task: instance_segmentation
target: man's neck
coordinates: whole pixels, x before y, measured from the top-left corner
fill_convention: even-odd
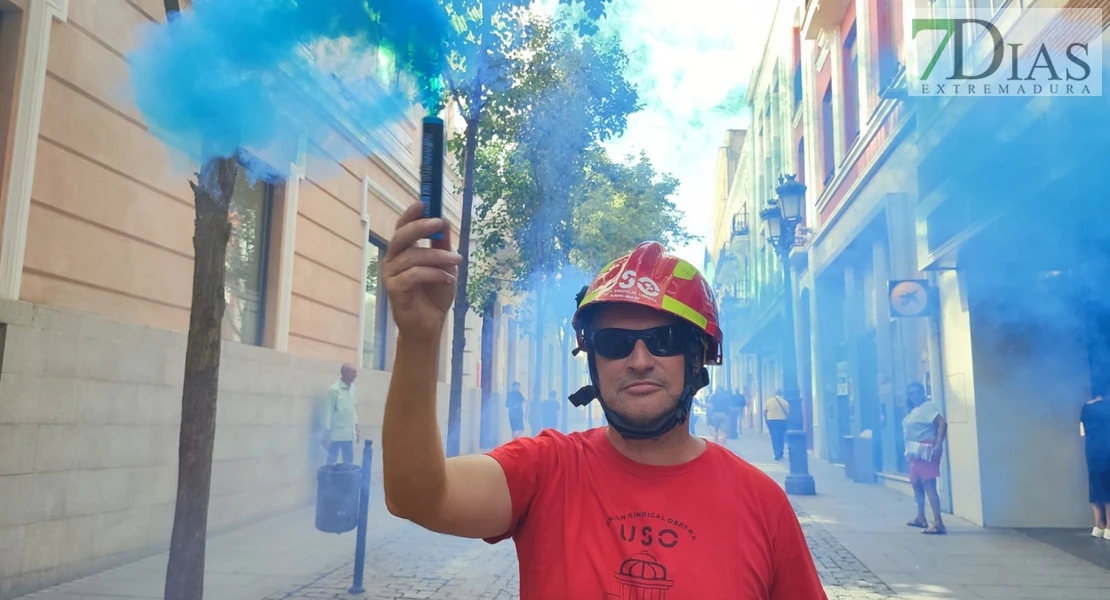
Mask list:
[[[685,426],[679,425],[659,438],[638,440],[627,440],[611,427],[607,427],[606,436],[615,449],[623,455],[638,463],[654,466],[667,466],[685,463],[699,456],[707,447],[704,439],[692,435]]]

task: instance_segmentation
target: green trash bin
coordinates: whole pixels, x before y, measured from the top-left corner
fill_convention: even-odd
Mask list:
[[[361,469],[358,465],[348,464],[332,464],[323,466],[318,470],[315,527],[322,532],[340,534],[357,528],[358,522]]]

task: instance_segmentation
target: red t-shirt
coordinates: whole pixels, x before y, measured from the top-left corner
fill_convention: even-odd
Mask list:
[[[521,600],[750,600],[826,600],[799,522],[783,490],[768,476],[719,445],[710,443],[701,455],[681,466],[649,466],[634,462],[614,449],[604,427],[567,435],[548,429],[535,438],[520,438],[489,452],[504,469],[512,498],[512,525],[505,535],[485,540],[492,544],[511,537],[515,542],[520,565]]]

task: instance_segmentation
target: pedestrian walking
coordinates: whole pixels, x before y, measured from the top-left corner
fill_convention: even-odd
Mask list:
[[[524,408],[526,400],[521,391],[521,384],[513,381],[511,391],[507,394],[505,404],[508,414],[512,438],[516,439],[524,435],[525,424],[524,423]]]
[[[728,425],[728,439],[738,439],[740,432],[740,421],[745,410],[746,404],[746,397],[738,390],[733,390],[730,399],[730,403]]]
[[[731,405],[729,392],[725,388],[719,387],[709,396],[707,403],[708,413],[708,422],[713,431],[713,440],[717,443],[723,446],[727,444],[727,421],[729,417]]]
[[[907,414],[902,423],[905,443],[905,454],[910,464],[910,477],[917,507],[917,517],[906,525],[925,529],[922,533],[944,535],[946,531],[941,515],[941,508],[936,484],[940,474],[940,465],[947,424],[936,404],[926,397],[924,387],[915,381],[907,386]],[[926,496],[932,509],[935,523],[930,527],[926,518],[925,509]]]
[[[548,429],[533,438],[521,437],[485,454],[444,458],[437,422],[435,374],[444,324],[456,293],[454,273],[462,258],[449,248],[451,230],[442,219],[423,219],[419,202],[402,215],[384,261],[385,280],[398,330],[396,355],[383,421],[384,491],[389,512],[433,531],[495,543],[512,538],[519,558],[520,599],[621,597],[626,598],[761,598],[767,600],[826,600],[800,525],[787,496],[777,482],[722,447],[692,435],[686,426],[694,393],[709,383],[708,367],[721,365],[723,337],[714,296],[708,283],[692,264],[669,254],[659,242],[646,242],[614,261],[578,294],[573,319],[577,353],[586,352],[591,382],[573,395],[575,404],[585,406],[598,401],[609,426],[568,434]],[[444,234],[428,248],[416,247],[416,242],[437,232]]]
[[[692,435],[697,435],[697,425],[699,418],[699,410],[707,415],[707,405],[703,400],[695,396],[692,402],[692,406],[689,418],[689,429]]]
[[[327,451],[327,464],[335,464],[341,453],[344,464],[352,464],[354,460],[354,446],[359,436],[358,415],[357,411],[358,397],[354,382],[358,374],[356,369],[351,364],[343,364],[340,370],[341,379],[330,387],[326,397],[323,425],[324,431],[324,445]]]
[[[782,396],[782,392],[779,388],[764,404],[764,417],[770,436],[775,461],[781,461],[784,455],[785,437],[787,430],[787,420],[789,413],[789,405]]]
[[[1087,465],[1089,488],[1089,501],[1092,506],[1094,517],[1094,526],[1092,536],[1110,540],[1110,478],[1110,402],[1104,400],[1104,390],[1096,390],[1094,397],[1082,407],[1080,418],[1080,432],[1084,439],[1085,456]]]
[[[543,402],[541,407],[542,415],[543,428],[548,429],[559,429],[559,419],[561,407],[554,390],[550,390],[548,398]]]

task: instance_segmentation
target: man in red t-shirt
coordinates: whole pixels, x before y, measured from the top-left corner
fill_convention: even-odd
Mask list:
[[[519,553],[521,600],[540,600],[652,598],[658,600],[710,599],[819,600],[826,599],[800,526],[785,493],[772,479],[720,446],[692,435],[685,425],[694,394],[708,383],[707,364],[720,365],[722,340],[714,297],[705,279],[689,263],[665,253],[661,244],[648,242],[607,266],[579,296],[574,321],[579,351],[587,352],[592,384],[570,397],[579,406],[598,400],[606,414],[607,426],[569,435],[549,430],[533,438],[520,438],[487,453],[445,459],[437,423],[435,373],[441,331],[454,296],[458,255],[450,251],[447,225],[440,219],[422,219],[419,203],[402,215],[384,261],[385,280],[399,331],[396,358],[382,425],[385,499],[390,512],[436,532],[497,542],[512,537]],[[428,249],[415,243],[437,231],[446,234]]]

